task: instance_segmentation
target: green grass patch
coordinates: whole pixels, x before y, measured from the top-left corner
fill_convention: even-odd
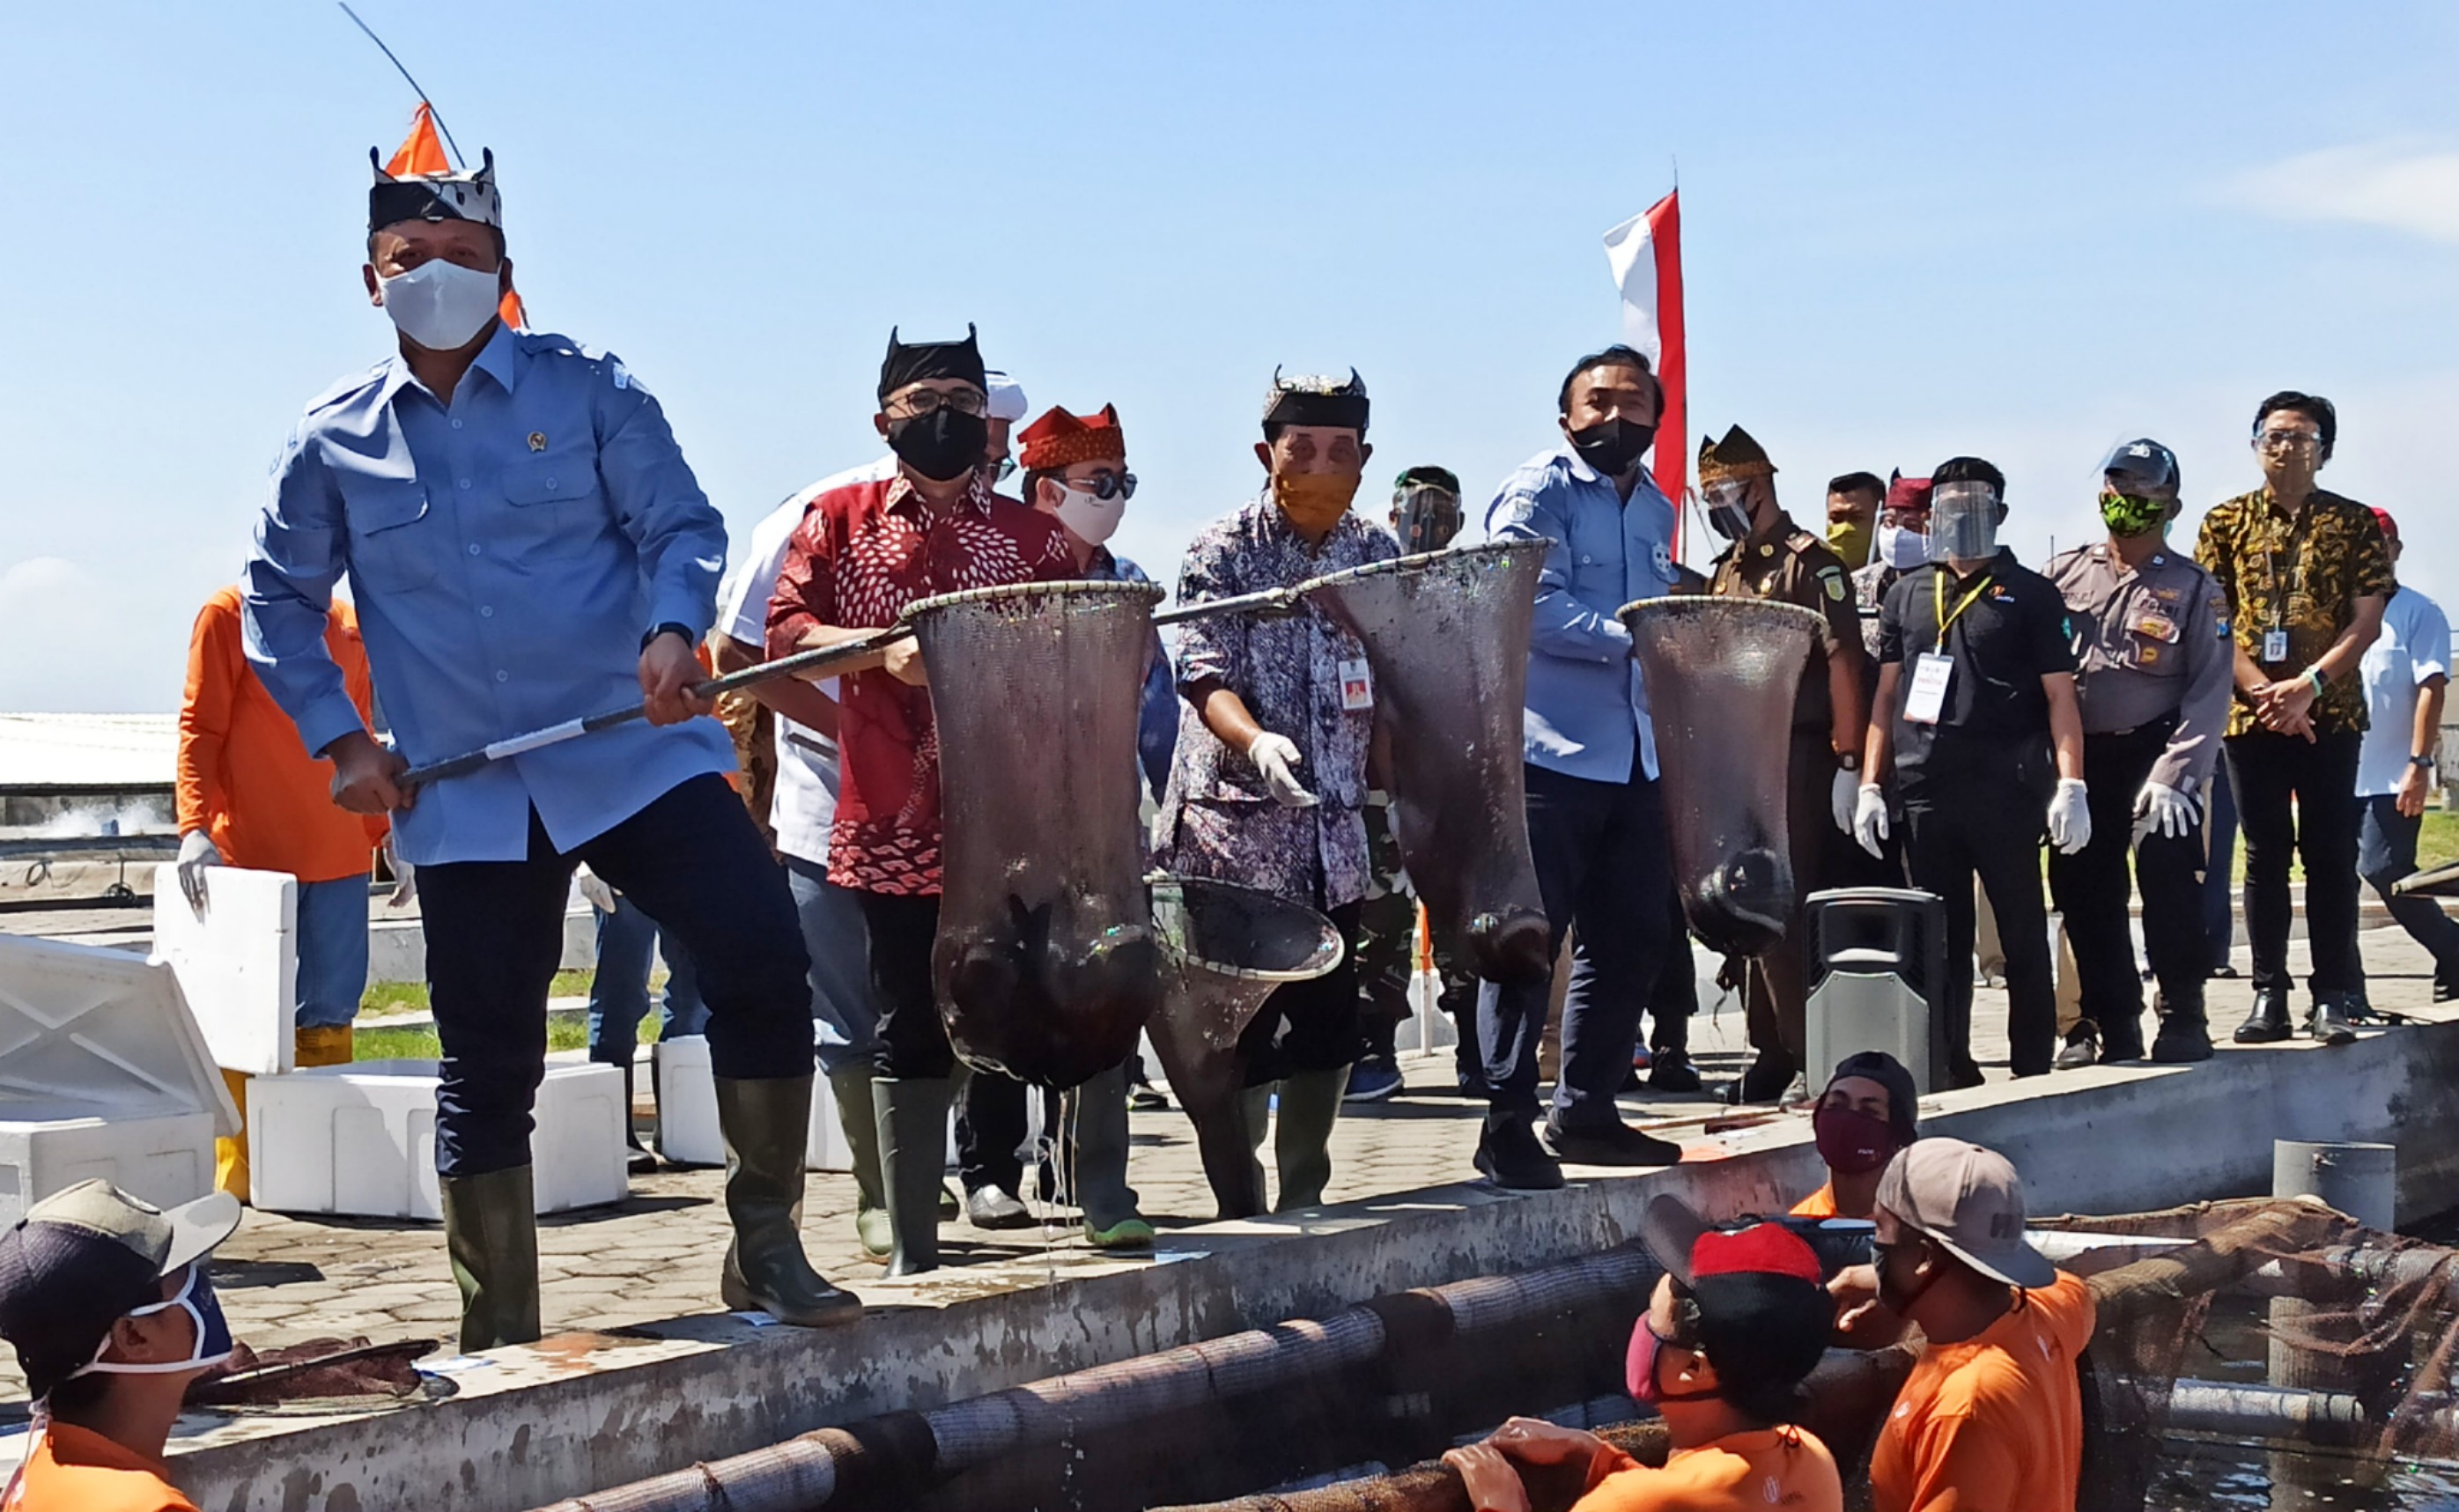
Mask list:
[[[361,1020],[430,1012],[431,1006],[426,982],[372,982],[362,996]],[[594,979],[594,970],[582,969],[556,972],[549,993],[550,998],[587,997]]]
[[[431,1025],[372,1026],[361,1025],[354,1036],[354,1060],[433,1060],[440,1056],[440,1041]],[[549,1051],[568,1051],[587,1048],[587,1027],[585,1015],[565,1013],[549,1016],[547,1023]],[[654,1011],[640,1025],[639,1041],[644,1044],[656,1042],[662,1026],[662,1016]]]

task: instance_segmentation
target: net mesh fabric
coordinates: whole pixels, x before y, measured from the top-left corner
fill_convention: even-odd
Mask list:
[[[1819,616],[1791,604],[1695,596],[1644,600],[1623,607],[1619,617],[1630,632],[1648,693],[1677,885],[1690,926],[1711,949],[1733,955],[1760,956],[1779,942],[1799,900],[1789,858],[1786,808],[1791,726],[1797,690],[1817,640]]]
[[[1048,1087],[1069,1088],[1126,1059],[1161,994],[1161,963],[1144,887],[1136,762],[1137,717],[1147,658],[1157,650],[1150,612],[1163,594],[1152,584],[1065,582],[976,590],[925,600],[910,611],[930,678],[941,777],[943,892],[933,975],[953,1047],[968,1064]]]
[[[1436,926],[1466,943],[1478,973],[1492,979],[1521,979],[1543,974],[1549,962],[1544,908],[1528,847],[1523,772],[1523,721],[1534,597],[1547,543],[1511,541],[1415,556],[1331,576],[1312,586],[1305,596],[1362,641],[1373,677],[1377,726],[1385,746],[1393,829],[1411,876]]]

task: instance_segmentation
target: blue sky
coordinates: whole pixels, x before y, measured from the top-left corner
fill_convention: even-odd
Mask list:
[[[1373,505],[1403,463],[1449,464],[1477,496],[1553,437],[1551,396],[1566,360],[1619,332],[1601,233],[1683,179],[1694,426],[1745,423],[1779,462],[1784,497],[1808,518],[1830,473],[1988,454],[2009,474],[2010,540],[2029,557],[2092,532],[2093,469],[2109,443],[2148,431],[2180,451],[2192,514],[2253,482],[2244,430],[2260,394],[2297,386],[2340,401],[2343,443],[2324,481],[2410,521],[2409,579],[2459,598],[2459,536],[2444,529],[2459,400],[2459,10],[2434,5],[1660,6],[1246,4],[1241,6],[484,4],[368,0],[361,9],[431,91],[464,149],[495,149],[518,276],[536,324],[618,351],[663,402],[704,483],[738,533],[793,487],[873,454],[872,388],[888,326],[931,336],[978,324],[985,351],[1042,406],[1119,404],[1143,488],[1118,543],[1166,579],[1189,533],[1252,490],[1256,407],[1271,370],[1358,368],[1375,394]],[[211,7],[87,0],[15,13],[0,76],[12,230],[0,241],[0,709],[173,708],[193,606],[235,574],[276,448],[307,397],[385,355],[390,329],[359,290],[368,147],[398,141],[413,99],[372,47],[323,0]]]

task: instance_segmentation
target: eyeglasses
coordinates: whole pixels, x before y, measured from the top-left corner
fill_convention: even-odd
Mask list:
[[[1132,500],[1137,488],[1137,477],[1131,472],[1114,472],[1104,470],[1081,480],[1066,482],[1065,487],[1090,492],[1099,499],[1106,501],[1115,496]]]
[[[1926,532],[1930,514],[1925,510],[1901,510],[1887,509],[1881,511],[1878,517],[1881,524],[1922,532]]]
[[[1017,463],[1013,456],[1001,456],[993,469],[995,482],[1004,482],[1017,471]]]
[[[2320,445],[2321,438],[2318,432],[2296,430],[2267,430],[2256,434],[2255,443],[2259,449],[2277,451],[2301,450]]]
[[[980,416],[987,414],[988,399],[981,391],[970,388],[949,391],[922,388],[914,389],[892,398],[888,408],[902,417],[926,417],[944,408],[964,415]]]

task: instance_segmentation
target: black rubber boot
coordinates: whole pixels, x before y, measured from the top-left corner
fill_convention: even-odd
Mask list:
[[[721,1299],[730,1311],[762,1311],[788,1325],[823,1328],[851,1321],[862,1312],[858,1298],[826,1281],[810,1265],[799,1238],[813,1079],[809,1073],[799,1077],[757,1080],[712,1079],[726,1155],[725,1201],[734,1232],[722,1270]]]
[[[893,1247],[887,1273],[895,1277],[937,1269],[938,1207],[947,1159],[949,1112],[954,1101],[955,1083],[947,1079],[873,1079],[872,1088],[878,1118],[882,1176],[893,1231]]]
[[[2233,1038],[2237,1043],[2268,1043],[2285,1040],[2291,1037],[2288,998],[2284,989],[2257,989],[2249,1017],[2235,1031]]]
[[[1532,1127],[1530,1114],[1489,1112],[1473,1161],[1479,1172],[1500,1187],[1517,1190],[1554,1190],[1565,1186],[1561,1165],[1541,1144]]]
[[[524,1166],[474,1176],[440,1178],[440,1189],[450,1261],[463,1302],[458,1346],[465,1354],[498,1346],[535,1342],[540,1337],[540,1304],[532,1167]]]
[[[2166,1064],[2191,1063],[2208,1060],[2215,1054],[2206,1024],[2206,1008],[2201,984],[2196,982],[2192,991],[2165,1003],[2165,1008],[2151,1052],[2153,1062]]]

